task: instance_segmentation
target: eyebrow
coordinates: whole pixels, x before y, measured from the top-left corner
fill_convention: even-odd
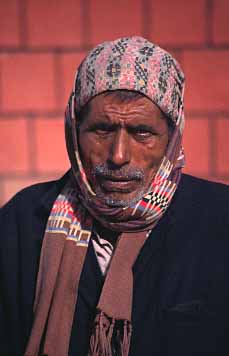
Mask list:
[[[93,112],[99,116],[97,116],[92,114],[91,121],[87,127],[91,130],[95,129],[102,126],[106,129],[106,127],[112,130],[116,128],[121,127],[120,123],[115,120],[117,119],[110,116],[110,111],[109,113],[102,111],[103,112],[97,111]],[[141,116],[136,115],[139,113],[136,113],[136,114],[135,120],[130,122],[127,119],[125,122],[125,127],[130,130],[144,130],[154,132],[160,132],[160,128],[158,126],[157,128],[157,123],[152,120],[152,122],[147,121],[147,123],[144,122],[145,118],[140,115]],[[152,113],[152,119],[154,119],[155,114],[157,116],[155,113]],[[166,119],[165,115],[164,117],[163,115],[162,119]]]
[[[135,130],[133,129],[137,129],[149,131],[154,129],[154,127],[149,125],[143,124],[132,124],[128,125],[127,123],[126,127],[127,125],[127,128]]]
[[[89,125],[89,128],[93,130],[94,129],[101,128],[108,128],[112,130],[117,128],[121,127],[120,123],[114,123],[106,121],[100,120],[94,122]],[[151,127],[151,125],[143,124],[144,123],[135,124],[125,123],[125,125],[124,125],[127,129],[128,130],[132,131],[136,130],[155,131],[156,129],[153,124]]]

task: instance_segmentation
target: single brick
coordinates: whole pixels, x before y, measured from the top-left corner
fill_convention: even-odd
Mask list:
[[[229,14],[229,4],[228,0],[218,0],[214,2],[213,13],[213,18],[212,29],[213,39],[214,43],[218,44],[225,43],[229,43],[229,28],[228,24]]]
[[[73,85],[76,71],[79,65],[87,53],[83,52],[79,52],[81,53],[77,53],[71,54],[73,53],[62,55],[60,60],[62,68],[61,72],[63,76],[63,88],[62,105],[63,109],[66,106],[71,92],[73,88]]]
[[[222,119],[217,120],[216,127],[216,134],[217,142],[216,140],[217,154],[217,164],[218,172],[216,172],[220,175],[228,175],[228,180],[229,178],[229,116],[228,118]]]
[[[81,44],[82,24],[81,7],[82,1],[78,0],[68,0],[67,2],[64,0],[49,0],[48,5],[46,0],[31,0],[27,2],[28,39],[29,46],[72,46]]]
[[[7,111],[8,110],[51,110],[55,109],[56,104],[54,74],[53,56],[49,54],[26,54],[21,53],[17,54],[5,54],[0,57],[2,67],[2,71],[1,75],[3,92],[2,95],[2,109]]]
[[[27,138],[27,124],[26,120],[22,119],[11,119],[1,118],[0,123],[0,174],[8,175],[8,173],[22,173],[27,172],[29,168],[28,164],[29,150],[29,146]]]
[[[195,0],[191,1],[177,0],[167,1],[169,0],[153,0],[151,3],[151,31],[150,36],[152,41],[156,43],[177,46],[184,44],[200,44],[204,43],[206,35],[206,0]]]
[[[3,46],[18,46],[20,43],[20,39],[19,18],[19,1],[17,0],[9,0],[5,1],[1,1],[0,4],[0,22],[1,26],[0,35],[0,45]]]
[[[91,1],[91,8],[90,15],[91,29],[92,43],[96,44],[100,43],[104,41],[116,39],[120,37],[124,37],[137,34],[141,36],[142,30],[142,23],[143,19],[142,10],[142,6],[141,1],[137,0],[126,1],[118,0],[107,0],[105,1]]]
[[[63,118],[50,119],[46,118],[47,119],[38,119],[34,122],[36,135],[36,147],[37,153],[36,160],[37,166],[36,168],[39,174],[43,174],[56,173],[63,173],[69,169],[70,165],[65,144],[64,122]]]
[[[185,51],[183,58],[183,66],[186,77],[186,89],[185,105],[186,109],[197,110],[225,110],[229,109],[228,91],[229,73],[228,69],[229,57],[229,50],[214,51],[206,50],[202,50],[198,51]]]
[[[188,173],[200,176],[207,176],[209,173],[209,163],[208,165],[209,157],[209,138],[208,119],[196,118],[194,119],[187,119],[184,134],[184,140],[183,144],[185,152],[186,162],[185,172]]]

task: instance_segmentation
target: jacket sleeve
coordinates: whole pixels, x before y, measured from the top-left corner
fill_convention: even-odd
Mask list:
[[[33,315],[33,304],[35,291],[37,270],[38,270],[39,257],[45,225],[45,216],[39,217],[35,214],[36,208],[36,202],[41,193],[39,185],[38,188],[27,188],[20,192],[5,205],[0,211],[0,355],[9,356],[23,355],[26,344],[30,333]]]
[[[9,356],[22,356],[24,352],[30,333],[33,319],[33,306],[35,294],[36,281],[39,265],[40,253],[47,220],[54,201],[57,195],[68,177],[66,174],[62,179],[53,182],[39,183],[24,189],[13,197],[4,207],[0,209],[0,355]]]
[[[18,240],[17,207],[17,197],[15,197],[0,210],[0,355],[19,355],[21,351],[21,337],[19,329],[20,321],[19,323],[20,318],[18,306],[18,303],[20,299],[19,292],[19,277],[18,279],[19,270]]]

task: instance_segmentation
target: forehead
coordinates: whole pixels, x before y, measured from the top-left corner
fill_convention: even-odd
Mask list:
[[[130,98],[126,98],[120,97],[115,91],[114,93],[110,92],[109,94],[105,93],[100,94],[93,98],[90,102],[88,114],[88,118],[94,119],[98,119],[98,117],[110,120],[120,119],[125,120],[143,120],[148,122],[162,119],[165,119],[165,116],[156,104],[155,104],[148,98],[143,95],[136,97]]]

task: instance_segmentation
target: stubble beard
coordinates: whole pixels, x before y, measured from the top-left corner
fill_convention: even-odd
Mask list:
[[[127,169],[126,168],[114,169],[109,168],[106,164],[95,165],[97,166],[91,171],[91,176],[93,177],[94,185],[94,190],[98,198],[104,201],[107,206],[113,208],[125,208],[130,207],[136,204],[148,191],[148,186],[145,181],[145,175],[142,169],[135,169],[131,168]],[[128,179],[132,179],[139,182],[139,190],[136,191],[136,195],[130,199],[118,199],[114,198],[107,193],[103,191],[101,185],[97,181],[102,177],[120,177]]]

